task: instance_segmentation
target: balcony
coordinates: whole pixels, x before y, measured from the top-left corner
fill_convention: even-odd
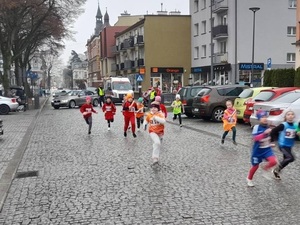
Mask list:
[[[118,71],[119,69],[119,64],[113,63],[111,65],[111,72]]]
[[[219,26],[213,27],[212,32],[213,38],[216,39],[220,39],[227,38],[228,36],[228,26],[226,25],[217,25]]]
[[[129,60],[125,60],[124,63],[124,69],[130,69],[134,67],[134,61]]]
[[[213,60],[214,64],[227,64],[228,62],[228,53],[226,52],[218,52],[220,53],[215,53],[214,56]]]
[[[124,48],[126,49],[134,47],[134,37],[130,37],[130,38],[124,40]]]
[[[124,70],[124,63],[120,63],[120,70]]]
[[[120,43],[118,47],[119,51],[126,51],[126,48],[124,48],[124,43],[122,43],[124,42]]]
[[[213,13],[220,14],[218,13],[222,13],[228,10],[228,0],[215,0],[212,6],[212,9]]]
[[[118,54],[119,52],[118,51],[118,47],[120,47],[116,45],[111,47],[111,52],[114,54]]]
[[[143,35],[138,35],[136,38],[135,46],[136,45],[144,45],[144,40]]]

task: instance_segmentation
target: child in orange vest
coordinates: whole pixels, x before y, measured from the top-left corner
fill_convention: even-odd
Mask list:
[[[233,134],[232,136],[232,140],[234,145],[237,145],[235,138],[236,138],[236,129],[237,115],[236,110],[233,106],[233,104],[231,100],[227,100],[226,103],[226,107],[228,108],[224,111],[223,120],[223,124],[224,134],[223,132],[221,143],[224,144],[225,138],[229,132],[230,131],[232,130]]]
[[[148,113],[144,122],[144,127],[145,131],[148,123],[149,125],[149,133],[151,138],[153,142],[153,149],[152,156],[153,164],[157,164],[159,161],[160,151],[162,140],[164,133],[164,124],[166,120],[164,115],[160,110],[159,102],[155,101],[151,103],[150,108],[150,112]]]

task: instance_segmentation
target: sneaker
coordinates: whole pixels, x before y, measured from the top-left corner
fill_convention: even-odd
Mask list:
[[[247,178],[246,181],[247,179],[247,185],[250,187],[254,187],[254,185],[252,181],[253,180],[251,180]]]
[[[140,130],[140,128],[137,128],[138,133]]]
[[[124,132],[124,137],[127,137],[127,132]]]
[[[152,162],[153,165],[158,164],[158,160],[159,162],[158,158],[153,158],[153,164]]]
[[[234,143],[232,144],[237,145],[237,142],[235,141],[232,142]]]
[[[270,172],[267,170],[263,169],[262,172],[262,176],[268,180],[271,180]]]
[[[224,144],[224,141],[226,140],[222,139],[221,140],[221,144]]]
[[[276,168],[272,170],[273,176],[274,174],[274,179],[276,179],[280,180],[281,178],[279,174],[278,168],[277,170]]]
[[[182,124],[180,124],[180,127],[182,127]]]
[[[133,137],[136,138],[138,136],[134,133],[133,132]]]
[[[88,134],[91,134],[91,131],[88,131]]]
[[[110,127],[108,127],[108,131],[110,131]]]

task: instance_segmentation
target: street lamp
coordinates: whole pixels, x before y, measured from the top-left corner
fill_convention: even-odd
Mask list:
[[[251,72],[251,76],[250,83],[251,87],[253,87],[253,83],[254,71],[254,54],[255,38],[255,13],[259,10],[261,9],[258,7],[252,7],[248,9],[251,10],[253,13],[253,38],[252,42],[253,40],[252,47],[252,61]]]

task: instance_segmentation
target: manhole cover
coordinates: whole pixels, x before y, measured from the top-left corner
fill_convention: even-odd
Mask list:
[[[22,178],[33,177],[37,177],[38,175],[38,171],[29,171],[25,172],[17,172],[15,178]]]

